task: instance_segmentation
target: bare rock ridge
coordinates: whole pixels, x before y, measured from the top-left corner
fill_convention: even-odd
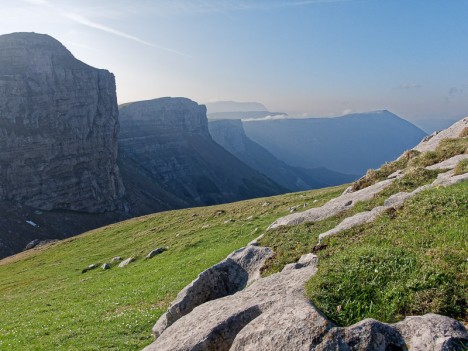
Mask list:
[[[281,272],[260,279],[258,274],[265,260],[273,253],[270,249],[258,246],[255,241],[246,247],[233,253],[225,260],[200,274],[198,278],[180,292],[166,314],[162,316],[153,329],[156,340],[143,351],[186,350],[344,350],[370,351],[385,350],[447,351],[464,350],[468,345],[468,333],[463,324],[451,318],[434,314],[407,317],[403,321],[393,324],[386,324],[369,318],[348,327],[338,327],[318,310],[305,296],[304,285],[317,272],[319,261],[314,254],[303,255],[297,263],[286,265]],[[438,186],[448,186],[463,181],[468,181],[468,173],[456,174],[453,169],[460,160],[468,159],[468,154],[461,154],[427,168],[444,170],[433,183],[422,186],[410,193],[401,192],[389,197],[382,206],[375,207],[372,211],[359,213],[346,219],[331,230],[320,235],[319,240],[357,225],[372,221],[385,209],[400,207],[405,201],[421,191]],[[303,222],[314,222],[341,212],[358,201],[369,199],[403,175],[401,171],[387,179],[358,191],[347,190],[340,196],[317,208],[280,218],[270,228],[282,225],[296,225]],[[434,151],[442,139],[459,137],[468,127],[468,117],[446,130],[423,140],[415,149]],[[234,273],[229,280],[226,275],[231,269]],[[226,285],[230,289],[218,289]]]
[[[16,201],[35,208],[46,210],[61,209],[88,212],[101,212],[117,210],[124,191],[116,162],[117,154],[117,137],[119,128],[114,76],[107,71],[93,68],[75,59],[66,48],[50,36],[31,33],[15,33],[0,36],[0,199]]]
[[[160,198],[166,194],[167,202],[176,201],[183,206],[206,205],[282,193],[286,190],[262,174],[250,168],[213,141],[209,133],[205,107],[185,98],[162,98],[120,105],[121,134],[119,141],[119,163],[124,171],[125,185],[133,189],[130,193],[138,195],[130,199],[130,203],[149,202],[141,197]],[[158,184],[159,189],[138,189],[138,184],[131,183],[131,179],[138,179],[144,176],[146,183]]]

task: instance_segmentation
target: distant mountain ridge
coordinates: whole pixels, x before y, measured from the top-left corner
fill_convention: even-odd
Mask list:
[[[369,168],[377,168],[387,161],[391,161],[407,149],[415,145],[427,134],[407,121],[386,110],[359,114],[354,114],[333,118],[281,119],[243,122],[246,135],[255,142],[261,145],[276,157],[293,166],[309,168],[324,167],[338,172],[352,174],[364,174]]]
[[[206,103],[207,111],[208,120],[234,119],[253,119],[262,118],[267,116],[288,115],[283,112],[272,112],[267,109],[263,104],[256,102],[246,102],[224,101],[217,101],[219,102]]]
[[[236,112],[257,111],[257,112],[264,111],[269,111],[263,104],[256,102],[247,102],[225,101],[217,101],[215,102],[211,102],[205,103],[207,110],[207,114],[217,113],[232,112]]]
[[[208,123],[210,133],[214,140],[223,147],[251,167],[261,172],[279,184],[293,191],[299,191],[324,187],[346,183],[356,179],[356,176],[343,174],[331,171],[325,168],[309,169],[291,166],[273,156],[270,152],[247,137],[244,131],[242,122],[239,120],[213,120]]]

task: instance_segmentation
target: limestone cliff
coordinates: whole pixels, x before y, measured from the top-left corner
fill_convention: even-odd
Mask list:
[[[246,198],[278,194],[286,190],[262,174],[250,168],[213,141],[209,133],[205,107],[185,98],[168,98],[163,98],[120,105],[121,134],[119,141],[119,162],[125,169],[125,184],[131,189],[129,199],[130,204],[147,204],[146,209],[149,213],[153,206],[169,206],[176,207],[212,204],[240,200]],[[159,204],[151,199],[161,199],[163,196],[166,200]],[[143,183],[152,187],[142,186]]]
[[[79,61],[61,44],[50,36],[32,33],[14,33],[0,36],[0,200],[14,201],[42,210],[64,209],[94,213],[117,210],[124,190],[116,163],[117,151],[117,137],[119,129],[114,77],[109,71],[93,68]]]

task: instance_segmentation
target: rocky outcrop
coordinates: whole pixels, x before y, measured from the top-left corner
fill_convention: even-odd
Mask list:
[[[305,296],[304,285],[316,272],[318,267],[318,258],[312,254],[306,254],[296,263],[286,265],[281,272],[262,278],[257,278],[249,284],[245,282],[251,275],[241,274],[242,279],[238,279],[238,273],[245,271],[259,272],[264,260],[245,260],[241,270],[229,258],[205,271],[193,282],[183,290],[168,311],[156,324],[153,331],[157,339],[143,351],[163,350],[253,350],[347,350],[367,351],[376,350],[431,350],[436,351],[465,350],[468,346],[468,333],[462,323],[451,318],[433,314],[406,317],[403,321],[393,324],[386,324],[369,318],[348,327],[338,327],[318,310]],[[340,213],[353,206],[356,202],[369,200],[405,174],[402,170],[393,174],[387,179],[355,192],[349,189],[340,196],[322,206],[281,218],[271,225],[269,229],[284,225],[295,225],[305,222],[319,221]],[[434,182],[419,187],[411,192],[400,192],[389,197],[382,206],[377,206],[371,211],[359,213],[346,219],[331,230],[321,234],[319,240],[361,224],[371,222],[383,211],[401,207],[407,199],[422,191],[440,186],[447,186],[468,180],[468,173],[456,175],[453,169],[439,174]],[[229,257],[245,257],[248,252],[258,253],[269,248],[258,247],[258,239],[244,248],[234,253]],[[427,168],[436,169],[454,168],[460,160],[466,159],[465,155],[459,155]],[[230,288],[220,289],[219,285]],[[168,320],[173,315],[174,319]]]
[[[346,328],[338,327],[315,308],[305,297],[304,284],[317,270],[317,258],[314,254],[303,255],[297,263],[287,265],[281,272],[265,278],[258,279],[241,291],[199,305],[173,323],[158,330],[159,337],[143,351],[233,350],[237,351],[276,350],[357,350],[361,351],[380,350],[432,350],[437,351],[460,350],[468,341],[468,334],[462,324],[450,318],[432,314],[416,317],[408,317],[404,321],[394,324],[387,324],[368,319]]]
[[[449,171],[444,173],[439,174],[437,178],[430,184],[423,185],[410,192],[400,192],[390,196],[384,203],[382,206],[378,206],[369,211],[358,213],[345,219],[335,227],[319,235],[319,244],[323,239],[362,224],[372,222],[382,213],[391,209],[397,209],[403,206],[406,201],[422,191],[430,189],[439,186],[443,186],[443,187],[455,184],[459,182],[468,180],[468,173],[455,176],[453,171]],[[431,169],[454,168],[456,164],[454,164],[452,159],[460,159],[456,156],[454,158],[426,168]],[[468,159],[468,155],[460,155],[465,157],[461,159]],[[449,165],[453,165],[450,168]]]
[[[442,131],[436,132],[426,137],[417,145],[413,149],[420,152],[434,151],[439,144],[441,140],[449,138],[458,138],[465,129],[468,128],[468,117],[465,117],[448,128]]]
[[[0,200],[15,201],[36,208],[46,210],[61,209],[88,212],[104,212],[118,209],[124,191],[116,162],[117,152],[117,137],[119,129],[114,76],[107,71],[93,68],[79,61],[62,45],[50,36],[31,33],[15,33],[0,36]]]
[[[268,229],[273,229],[282,226],[297,225],[302,223],[319,221],[333,216],[353,207],[358,202],[372,199],[375,195],[389,186],[397,178],[393,178],[375,184],[355,192],[344,193],[343,195],[331,200],[321,207],[314,208],[301,212],[285,216],[278,219],[270,225]]]
[[[272,254],[272,249],[250,245],[248,247],[235,251],[223,261],[215,265],[203,272],[189,285],[182,290],[171,304],[167,312],[158,320],[153,329],[153,335],[158,336],[176,321],[189,313],[195,308],[203,303],[217,299],[236,293],[260,277],[260,269],[264,263]]]
[[[277,194],[286,190],[263,175],[249,167],[214,142],[209,133],[205,107],[185,98],[161,98],[152,100],[131,103],[120,106],[121,135],[119,141],[119,162],[122,166],[126,186],[134,196],[128,200],[136,206],[141,206],[141,203],[149,203],[148,199],[166,199],[159,205],[171,208],[198,205],[206,205],[239,200],[247,198]],[[154,208],[149,204],[147,208],[149,212],[154,212]]]
[[[247,137],[244,131],[243,124],[241,120],[230,119],[232,120],[213,120],[209,121],[208,125],[210,133],[214,141],[252,168],[264,174],[282,186],[293,191],[299,191],[326,187],[346,183],[356,179],[357,177],[327,170],[326,168],[308,169],[297,167],[293,167],[280,160],[264,148]]]

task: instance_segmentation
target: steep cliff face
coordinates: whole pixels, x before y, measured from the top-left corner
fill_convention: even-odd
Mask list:
[[[116,162],[117,152],[117,138],[119,129],[114,76],[107,71],[93,68],[79,61],[61,44],[50,36],[31,33],[15,33],[0,36],[0,200],[14,201],[42,210],[62,209],[94,213],[117,210],[124,192]]]
[[[209,123],[209,130],[212,137],[217,143],[251,167],[266,175],[276,182],[284,187],[294,191],[298,191],[324,187],[341,184],[354,180],[357,177],[327,170],[326,168],[308,169],[290,166],[276,157],[267,150],[246,136],[241,120],[211,120]]]
[[[213,141],[209,133],[205,107],[185,98],[162,98],[132,103],[120,106],[121,132],[119,142],[119,162],[125,170],[124,177],[126,186],[130,188],[129,202],[137,207],[145,204],[147,212],[154,206],[178,207],[205,204],[212,204],[233,201],[253,197],[277,194],[285,190],[265,176],[253,170]],[[151,184],[152,189],[142,186],[138,183]],[[153,202],[149,199],[159,199],[159,203]]]

